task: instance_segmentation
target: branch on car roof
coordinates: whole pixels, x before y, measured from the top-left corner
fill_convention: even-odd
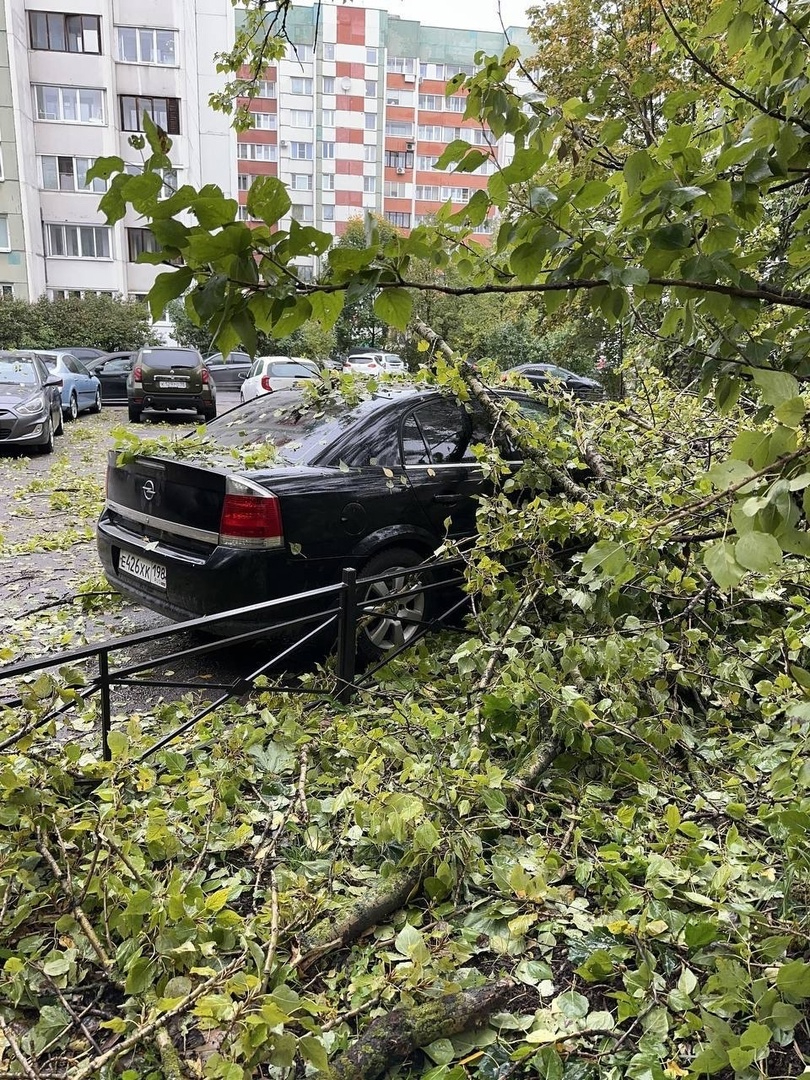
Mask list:
[[[576,483],[565,469],[554,465],[540,452],[526,440],[524,432],[514,424],[488,388],[483,384],[469,363],[463,363],[459,371],[475,399],[479,402],[493,425],[497,440],[499,435],[504,440],[502,448],[507,449],[510,443],[520,449],[525,458],[543,470],[555,486],[577,501],[590,502],[592,497],[582,486]],[[416,316],[414,323],[417,332],[426,340],[432,344],[447,358],[455,361],[457,357],[448,343],[420,318]]]

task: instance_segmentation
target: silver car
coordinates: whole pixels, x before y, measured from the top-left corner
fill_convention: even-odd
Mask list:
[[[41,360],[32,353],[4,351],[0,353],[0,446],[31,446],[49,455],[54,449],[54,436],[63,433],[63,419],[61,401],[62,379],[49,371]]]

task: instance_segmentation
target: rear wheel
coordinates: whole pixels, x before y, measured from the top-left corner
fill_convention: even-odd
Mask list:
[[[74,391],[70,396],[67,412],[67,419],[74,422],[77,418],[79,412],[78,407],[78,403],[76,395]]]
[[[99,388],[96,392],[94,403],[91,407],[90,411],[94,413],[100,413],[102,406],[101,392]]]
[[[217,414],[216,406],[210,407],[212,408],[203,409],[202,414],[206,423],[211,421],[216,418]]]
[[[141,420],[142,408],[130,405],[128,408],[128,417],[130,422],[135,423],[139,423]]]
[[[362,611],[358,647],[361,655],[370,660],[377,660],[410,642],[417,634],[429,616],[429,594],[417,592],[407,596],[398,595],[416,587],[429,584],[431,579],[430,571],[410,572],[412,568],[422,563],[423,559],[415,550],[404,548],[391,548],[378,553],[363,566],[358,576],[364,578],[384,574],[390,575],[384,580],[370,583],[359,591],[359,600],[372,602]]]

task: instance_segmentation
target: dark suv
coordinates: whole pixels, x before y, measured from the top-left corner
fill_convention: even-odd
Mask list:
[[[162,410],[177,409],[197,411],[207,422],[216,417],[216,388],[199,352],[193,349],[161,347],[146,347],[139,350],[127,380],[127,402],[130,422],[139,422],[144,409]]]

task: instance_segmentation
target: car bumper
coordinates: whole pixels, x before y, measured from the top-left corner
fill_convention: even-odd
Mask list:
[[[148,540],[111,520],[106,510],[97,524],[97,547],[105,575],[112,586],[128,599],[179,622],[247,607],[336,583],[340,572],[337,562],[316,567],[291,557],[284,551],[256,551],[218,547],[196,554],[172,546],[171,542],[158,542],[155,547],[147,547]],[[241,616],[212,626],[212,632],[222,634],[277,628],[277,624],[302,615],[305,610],[299,606],[295,612],[274,610]],[[160,587],[120,570],[121,552],[128,552],[166,569],[166,588]],[[334,604],[328,597],[309,605],[309,610],[326,610]]]
[[[146,393],[139,395],[133,395],[128,400],[128,404],[145,409],[161,410],[176,409],[204,411],[214,406],[216,402],[216,398],[209,395],[199,395],[179,393],[175,394],[155,394]]]
[[[44,414],[37,417],[27,418],[0,418],[0,446],[11,445],[45,445],[50,437],[47,425],[48,415]]]

